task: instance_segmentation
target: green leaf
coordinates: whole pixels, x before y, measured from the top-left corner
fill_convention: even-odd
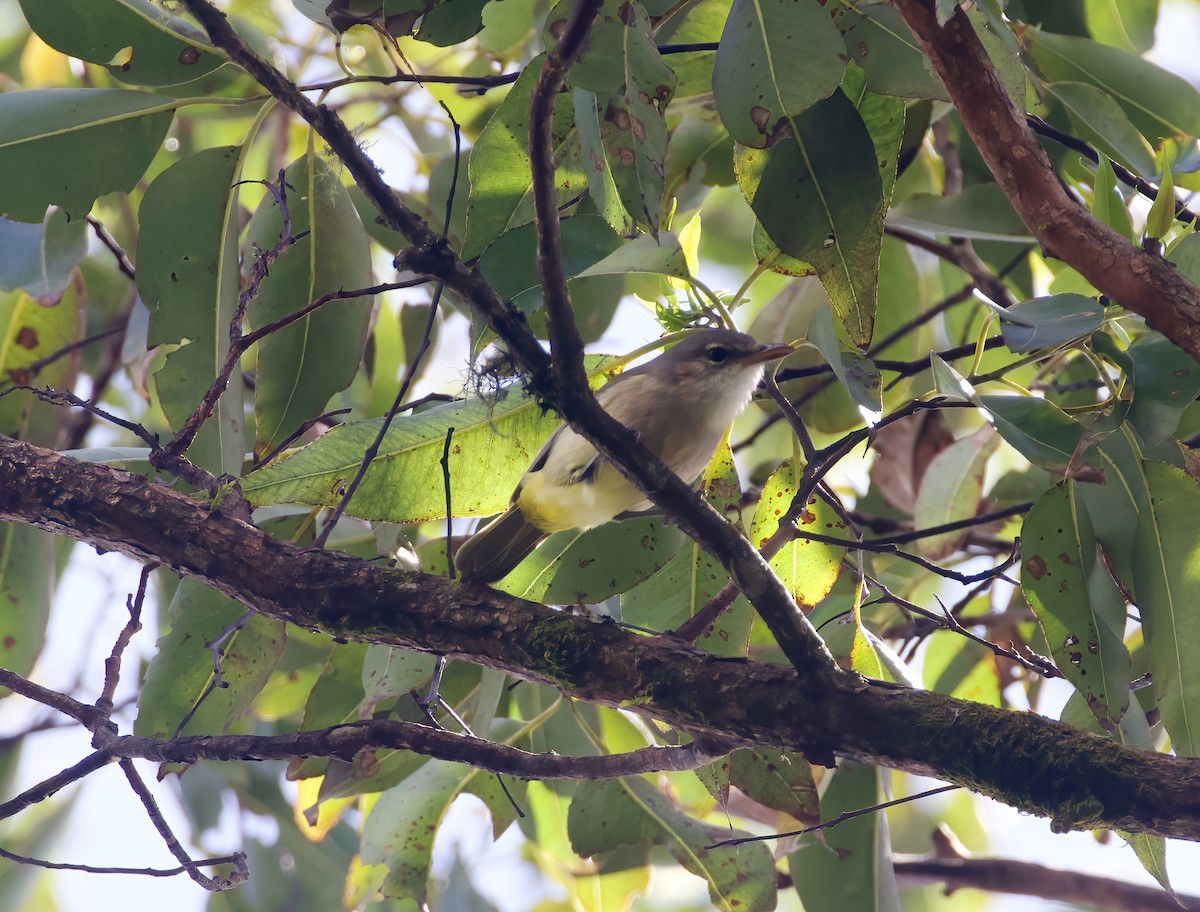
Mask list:
[[[1085,82],[1104,90],[1120,104],[1138,131],[1155,146],[1166,138],[1178,135],[1200,136],[1200,93],[1183,78],[1129,52],[1084,38],[1027,28],[1022,35],[1036,64],[1050,82]]]
[[[958,698],[997,707],[1001,706],[1001,689],[996,670],[995,657],[991,650],[980,644],[965,641],[956,633],[940,631],[931,635],[922,665],[922,673],[926,689]]]
[[[1072,293],[1064,293],[1035,298],[1015,304],[1007,309],[997,309],[1006,346],[1015,353],[1023,353],[1058,345],[1071,340],[1090,335],[1102,325],[1104,318],[1104,306],[1095,299]]]
[[[621,617],[623,621],[652,630],[666,631],[675,629],[698,612],[728,581],[729,577],[721,563],[688,537],[671,560],[647,582],[623,594],[621,600]],[[727,445],[719,449],[702,476],[700,486],[708,502],[731,521],[740,523],[741,487],[731,453]],[[748,602],[738,598],[697,644],[703,648],[725,656],[745,656],[753,612]]]
[[[618,247],[615,251],[578,274],[578,278],[601,275],[622,275],[628,273],[650,273],[674,278],[687,279],[691,275],[684,252],[677,235],[672,231],[662,231],[657,238],[650,235],[642,235]]]
[[[511,301],[519,299],[522,310],[530,314],[541,304],[541,289],[536,257],[536,232],[534,224],[527,224],[507,231],[493,242],[479,259],[479,269],[498,294]],[[568,279],[579,276],[624,246],[605,219],[591,215],[580,215],[561,220],[562,268]]]
[[[987,395],[978,397],[978,404],[989,413],[996,429],[1007,442],[1033,464],[1057,474],[1064,473],[1079,461],[1077,453],[1084,428],[1073,418],[1048,400],[1035,397],[1019,396]]]
[[[887,819],[883,810],[848,820],[824,832],[824,841],[813,840],[788,857],[790,872],[806,912],[899,912],[900,904],[891,858],[891,848]],[[833,776],[821,797],[821,819],[828,822],[844,813],[869,807],[883,800],[879,782],[880,772],[873,767],[845,764],[829,774]]]
[[[98,196],[111,192],[131,190],[154,158],[169,127],[178,101],[165,96],[119,89],[50,89],[0,93],[0,174],[21,175],[21,179],[0,181],[0,212],[20,222],[42,222],[47,206],[58,205],[73,219],[83,219]]]
[[[613,522],[585,531],[573,530],[553,535],[542,544],[496,587],[519,597],[549,604],[591,605],[627,591],[650,577],[671,560],[679,548],[682,535],[675,527],[663,525],[660,519],[635,519]]]
[[[51,209],[40,224],[29,224],[0,218],[0,291],[22,290],[34,298],[56,298],[66,290],[74,270],[87,253],[87,223],[84,219],[70,220],[62,210]]]
[[[626,212],[654,233],[658,232],[663,191],[667,137],[664,109],[674,92],[677,81],[674,73],[659,54],[645,9],[633,0],[606,0],[598,18],[589,32],[577,61],[567,74],[571,87],[596,93],[594,113],[585,112],[588,133],[598,132],[611,175]],[[548,18],[546,32],[553,36],[563,27],[573,7],[568,1],[557,5]],[[587,161],[590,173],[596,163]],[[585,140],[585,154],[590,150]],[[580,112],[576,101],[577,120]]]
[[[769,562],[800,606],[814,606],[829,593],[838,577],[846,547],[803,538],[806,531],[839,538],[846,537],[845,525],[825,501],[813,495],[797,521],[800,536],[787,544]],[[780,520],[790,507],[798,486],[797,467],[790,459],[777,468],[765,483],[750,531],[750,539],[755,548],[761,548],[765,541],[776,532]]]
[[[0,378],[4,386],[33,384],[58,388],[71,388],[76,369],[70,358],[60,358],[49,363],[33,378],[30,369],[36,363],[56,353],[80,338],[85,297],[82,281],[76,272],[73,282],[59,294],[38,299],[20,291],[0,294]],[[34,416],[43,415],[53,424],[56,407],[36,402],[30,393],[16,392],[0,398],[0,433],[45,445],[53,445],[56,434],[48,427],[39,427]]]
[[[1097,561],[1096,543],[1088,513],[1071,482],[1050,489],[1040,497],[1023,521],[1021,536],[1022,549],[1021,584],[1027,600],[1037,616],[1057,667],[1084,697],[1089,708],[1106,731],[1113,731],[1129,704],[1130,655],[1124,645],[1125,604]]]
[[[532,176],[528,148],[528,123],[531,94],[544,62],[544,55],[529,62],[472,147],[468,163],[470,190],[467,206],[467,227],[461,255],[468,260],[478,256],[495,239],[510,229],[533,221]],[[579,140],[574,127],[574,107],[571,93],[563,93],[556,99],[552,126],[557,198],[560,206],[576,198],[588,184],[579,159]]]
[[[1200,394],[1200,368],[1195,359],[1158,332],[1148,332],[1135,339],[1127,352],[1135,365],[1133,399],[1127,418],[1137,429],[1146,447],[1151,447],[1175,434],[1184,411]],[[1200,248],[1200,237],[1189,235],[1184,241]]]
[[[1134,542],[1140,516],[1148,507],[1148,488],[1141,451],[1133,430],[1127,423],[1100,440],[1097,450],[1103,483],[1078,483],[1076,490],[1086,506],[1096,535],[1117,577],[1127,589],[1137,596],[1134,566]]]
[[[0,597],[6,609],[0,612],[0,667],[20,675],[29,675],[46,639],[46,630],[55,590],[56,572],[55,536],[27,525],[0,523]],[[8,695],[8,690],[0,688],[0,696]]]
[[[844,39],[846,56],[865,70],[868,90],[883,95],[907,98],[949,101],[949,95],[897,11],[888,2],[871,2],[840,8],[834,20]]]
[[[996,183],[984,183],[965,188],[961,193],[951,196],[915,194],[899,202],[889,210],[887,222],[891,225],[923,233],[989,240],[1024,242],[1032,239],[1030,232],[1013,209],[1007,197]]]
[[[358,668],[362,701],[357,707],[357,716],[362,719],[373,715],[381,702],[392,700],[426,684],[430,679],[436,663],[434,656],[399,647],[391,647],[384,644],[369,644]]]
[[[1144,464],[1149,496],[1148,508],[1139,515],[1134,545],[1133,577],[1148,651],[1149,666],[1165,727],[1178,756],[1196,756],[1200,751],[1200,676],[1191,655],[1191,646],[1200,636],[1200,618],[1194,609],[1200,594],[1200,544],[1193,532],[1196,515],[1200,515],[1200,490],[1194,480],[1178,468],[1162,463],[1149,461]]]
[[[982,409],[1005,441],[1033,464],[1056,474],[1063,474],[1077,466],[1084,429],[1080,423],[1048,400],[1032,396],[978,395],[972,386],[950,365],[935,353],[930,356],[935,386],[939,394],[972,402]]]
[[[1176,202],[1173,177],[1166,154],[1163,152],[1159,157],[1161,176],[1158,192],[1147,215],[1144,233],[1147,238],[1164,238],[1174,224]]]
[[[1092,214],[1130,241],[1134,241],[1136,237],[1125,201],[1118,189],[1114,170],[1109,160],[1102,155],[1096,171],[1096,178],[1091,209]]]
[[[713,88],[717,110],[730,134],[741,144],[759,148],[769,144],[777,134],[788,131],[788,120],[807,110],[836,90],[845,67],[843,42],[824,4],[809,0],[734,0],[722,33],[713,72]]]
[[[850,350],[843,350],[839,344],[828,307],[819,307],[808,326],[806,339],[816,346],[832,369],[839,382],[856,404],[866,410],[877,414],[882,412],[882,378],[879,370],[871,360],[859,352]]]
[[[575,120],[581,144],[581,155],[585,168],[591,200],[606,222],[620,235],[631,236],[635,233],[635,222],[623,204],[613,176],[614,167],[602,140],[601,103],[596,93],[582,89],[574,89]],[[563,244],[564,252],[570,249],[568,244]]]
[[[639,777],[579,783],[568,814],[568,830],[575,853],[584,857],[610,852],[629,845],[662,844],[685,869],[707,881],[711,903],[723,912],[767,912],[775,908],[776,895],[774,867],[769,850],[760,842],[734,847],[708,848],[712,843],[742,835],[738,830],[707,824],[685,815],[649,783]]]
[[[396,419],[347,511],[349,515],[374,521],[413,522],[445,516],[445,498],[440,461],[448,428],[455,427],[449,459],[453,511],[456,516],[490,515],[506,508],[509,495],[543,442],[557,425],[557,419],[544,415],[535,401],[512,389],[496,404],[478,399],[436,407],[415,415]],[[243,492],[255,506],[288,502],[333,506],[357,470],[364,452],[378,433],[380,419],[342,424],[285,459],[250,474],[243,480]]]
[[[49,45],[67,55],[104,66],[115,78],[130,84],[164,86],[188,82],[208,73],[226,61],[208,43],[202,30],[148,0],[20,0],[22,11],[30,27]]]
[[[1126,113],[1110,94],[1087,83],[1075,82],[1057,82],[1046,86],[1047,91],[1062,103],[1069,113],[1078,134],[1104,154],[1116,160],[1140,175],[1151,176],[1156,173],[1154,153],[1147,141],[1136,129]]]
[[[978,432],[963,437],[941,451],[930,462],[921,481],[913,512],[915,528],[923,529],[973,517],[978,514],[988,462],[1000,443],[992,427],[983,427]],[[964,530],[919,539],[916,544],[918,552],[928,558],[939,559],[947,557],[958,549],[971,530]]]
[[[1170,883],[1166,862],[1166,840],[1160,836],[1154,836],[1143,833],[1132,833],[1121,831],[1120,834],[1130,846],[1146,871],[1166,890],[1174,897],[1175,892]]]
[[[159,638],[139,695],[135,734],[148,737],[169,738],[213,681],[213,655],[204,646],[246,613],[243,606],[188,577],[181,582],[168,610],[168,629]],[[277,665],[286,640],[285,623],[256,614],[226,640],[220,666],[227,686],[210,692],[183,729],[182,735],[223,735],[249,707]]]
[[[1083,8],[1089,32],[1098,41],[1138,54],[1145,52],[1154,44],[1154,32],[1159,13],[1159,0],[1084,0]]]
[[[386,865],[387,872],[381,889],[385,896],[413,901],[423,907],[428,896],[428,881],[435,836],[450,805],[478,772],[468,766],[430,759],[402,783],[383,792],[373,806],[364,823],[360,853],[364,864]]]
[[[865,348],[871,337],[876,301],[884,203],[875,146],[857,109],[840,90],[804,113],[788,121],[790,125],[775,144],[765,150],[741,146],[735,148],[735,171],[741,190],[773,242],[787,255],[814,265],[840,319],[854,344]]]
[[[666,193],[676,195],[689,179],[707,186],[734,184],[732,165],[733,140],[722,125],[695,117],[683,117],[670,134],[666,162]]]
[[[729,758],[729,782],[758,803],[787,814],[806,825],[816,824],[820,818],[820,804],[811,764],[800,755],[771,749],[744,749],[733,751]]]
[[[146,192],[140,209],[137,284],[144,303],[151,309],[148,345],[171,343],[179,346],[153,376],[159,402],[173,430],[178,430],[197,407],[224,364],[229,344],[230,324],[238,303],[240,272],[237,250],[238,219],[237,190],[242,154],[241,147],[214,147],[180,160],[156,178]],[[190,460],[218,474],[240,475],[246,450],[241,374],[235,369],[228,386],[189,452]]]
[[[369,237],[337,173],[318,155],[306,155],[288,167],[284,178],[294,190],[288,195],[292,235],[310,232],[277,258],[248,312],[248,322],[257,329],[297,311],[326,293],[372,286]],[[305,421],[322,413],[332,395],[346,388],[355,377],[363,352],[374,296],[334,301],[265,338],[258,344],[258,372],[255,399],[257,452],[268,453],[295,432]],[[248,242],[266,250],[278,243],[282,226],[281,212],[268,195],[253,217],[248,232]]]
[[[480,31],[483,26],[482,12],[489,0],[439,0],[422,18],[420,27],[415,36],[417,40],[424,41],[439,47],[448,47],[465,41]]]

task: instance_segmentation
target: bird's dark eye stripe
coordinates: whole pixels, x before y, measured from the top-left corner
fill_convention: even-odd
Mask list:
[[[727,359],[728,352],[723,346],[710,346],[707,351],[707,356],[710,361],[714,363],[720,363]]]

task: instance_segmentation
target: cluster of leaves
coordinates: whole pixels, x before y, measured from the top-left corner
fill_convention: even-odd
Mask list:
[[[1200,756],[1200,673],[1188,660],[1199,580],[1193,541],[1200,502],[1186,443],[1199,429],[1197,362],[1135,316],[1104,300],[1070,265],[1043,257],[988,172],[900,16],[889,3],[605,0],[555,103],[551,127],[564,256],[578,326],[586,341],[635,335],[637,299],[669,330],[732,318],[759,338],[802,342],[777,375],[794,414],[757,406],[702,476],[704,496],[771,556],[771,565],[841,660],[858,672],[998,705],[1038,698],[1039,672],[1060,673],[1075,689],[1062,718],[1138,747]],[[263,528],[291,541],[312,542],[321,509],[338,506],[386,419],[391,423],[330,545],[366,558],[399,546],[417,571],[446,573],[445,520],[497,513],[556,419],[514,388],[388,413],[400,377],[437,382],[422,357],[430,340],[479,354],[496,336],[465,294],[419,275],[381,286],[379,265],[411,241],[377,217],[374,188],[355,183],[286,98],[269,95],[176,5],[140,0],[20,0],[27,27],[2,38],[0,64],[17,89],[0,95],[0,365],[6,385],[65,389],[86,375],[96,400],[166,439],[201,409],[204,424],[185,454],[197,468],[237,479]],[[256,848],[262,876],[287,852],[310,908],[426,901],[436,824],[462,792],[484,800],[498,835],[519,820],[536,865],[570,894],[557,908],[623,909],[648,885],[650,865],[674,862],[703,879],[717,908],[772,909],[777,901],[776,861],[762,844],[718,851],[728,811],[751,825],[804,826],[874,802],[887,783],[873,768],[826,770],[766,748],[740,751],[695,772],[555,786],[511,781],[407,751],[294,760],[287,769],[310,816],[293,823],[272,777],[189,771],[181,785],[198,835],[215,825],[213,791],[231,788],[246,806],[280,812],[280,841]],[[398,197],[540,333],[544,327],[535,230],[529,128],[531,96],[576,4],[470,0],[293,1],[318,29],[300,41],[302,19],[282,24],[266,2],[230,2],[233,27],[250,50],[286,44],[287,75],[369,140],[388,173],[413,173]],[[1200,242],[1175,208],[1175,188],[1199,188],[1200,92],[1138,56],[1151,44],[1158,3],[984,2],[967,14],[1012,99],[1037,117],[1057,172],[1091,211],[1133,243],[1154,242],[1184,277],[1200,281]],[[370,718],[422,719],[411,693],[428,685],[433,659],[385,646],[334,642],[256,615],[228,637],[215,690],[210,640],[241,617],[242,607],[201,584],[159,573],[164,633],[138,693],[135,732],[160,739],[183,734],[311,729]],[[553,536],[499,588],[544,604],[601,604],[643,630],[674,631],[723,598],[692,639],[716,654],[778,661],[778,648],[744,596],[726,598],[722,561],[655,517]],[[453,662],[440,693],[477,735],[532,750],[584,756],[627,751],[681,737],[628,714],[573,702],[544,684],[508,688],[502,672]],[[879,815],[793,846],[786,863],[807,909],[890,907],[895,895],[886,823]],[[4,526],[0,586],[21,611],[0,613],[0,666],[28,674],[43,643],[58,555],[52,536],[23,526]],[[145,472],[152,453],[19,392],[0,399],[0,432]],[[1138,836],[1138,855],[1162,878],[1163,843]],[[227,372],[232,337],[271,327]],[[998,588],[1019,536],[1021,586]],[[847,454],[870,436],[877,452],[869,474]],[[700,274],[732,276],[736,292],[713,291]],[[1146,180],[1159,187],[1153,205],[1134,205]],[[250,908],[252,899],[215,897],[214,908]],[[265,250],[271,266],[248,278]]]

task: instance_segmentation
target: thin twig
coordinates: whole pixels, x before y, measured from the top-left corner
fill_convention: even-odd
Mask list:
[[[141,614],[150,574],[160,565],[156,562],[149,562],[142,567],[136,592],[127,598],[128,621],[120,632],[108,658],[105,663],[105,672],[104,683],[101,695],[95,704],[97,709],[106,719],[111,717],[116,689],[119,683],[122,658],[125,650],[136,633],[141,630]]]
[[[851,811],[844,812],[837,817],[812,826],[793,831],[764,836],[751,836],[721,841],[708,845],[706,849],[730,847],[751,843],[804,835],[813,832],[830,828],[852,819],[877,812],[892,807],[961,788],[957,785],[947,785],[902,798]]]
[[[121,759],[119,764],[131,787],[142,803],[145,810],[171,853],[181,864],[191,879],[203,888],[211,892],[221,892],[231,890],[239,886],[249,878],[249,872],[244,854],[238,853],[232,857],[233,872],[225,876],[209,877],[200,871],[198,863],[190,858],[164,819],[155,799],[136,770],[131,759]]]
[[[449,463],[450,447],[455,428],[452,426],[447,428],[440,464],[442,468],[446,510],[446,541],[447,575],[449,579],[456,579],[456,574],[453,556],[452,539],[453,512],[452,505],[451,478]]]
[[[1055,128],[1036,115],[1026,113],[1026,122],[1034,133],[1052,140],[1082,155],[1094,164],[1099,164],[1099,155],[1093,147],[1083,140]],[[1152,201],[1157,199],[1160,188],[1130,171],[1118,162],[1110,158],[1109,162],[1117,179]],[[1197,223],[1198,215],[1176,198],[1174,204],[1175,219],[1185,224]]]
[[[89,214],[87,221],[100,241],[113,255],[116,260],[119,271],[131,281],[137,281],[134,267],[124,250],[99,219]]]
[[[0,856],[15,863],[52,870],[64,870],[81,872],[91,874],[111,874],[156,877],[170,877],[185,873],[187,869],[182,866],[170,869],[97,866],[75,863],[53,862],[28,856],[19,855],[0,848]],[[244,857],[239,853],[235,855],[197,860],[192,863],[197,866],[210,867],[226,864],[236,864],[239,859]]]
[[[435,289],[420,344],[409,365],[392,404],[382,421],[378,433],[364,454],[357,471],[338,503],[324,521],[320,532],[311,546],[317,550],[323,549],[333,529],[344,513],[350,501],[360,485],[370,465],[378,454],[383,441],[407,393],[419,370],[421,362],[431,345],[431,337],[445,284],[439,281]]]

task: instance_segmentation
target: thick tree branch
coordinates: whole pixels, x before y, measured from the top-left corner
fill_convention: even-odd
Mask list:
[[[1145,886],[1076,871],[1059,869],[1035,863],[974,855],[965,851],[947,831],[940,829],[933,833],[934,851],[925,856],[895,856],[892,862],[901,885],[942,884],[947,895],[958,889],[975,889],[989,892],[1031,896],[1062,903],[1127,912],[1176,912],[1180,909],[1200,909],[1200,897],[1179,895],[1178,899],[1170,893],[1156,886]]]
[[[895,0],[894,4],[920,44],[946,88],[965,127],[997,181],[1047,254],[1067,262],[1106,296],[1146,318],[1177,345],[1200,360],[1200,289],[1184,279],[1165,260],[1140,250],[1091,215],[1067,195],[1046,154],[1026,124],[1025,116],[1009,97],[965,13],[958,8],[945,26],[938,26],[933,0]]]
[[[271,616],[348,639],[391,644],[456,656],[554,686],[580,699],[611,706],[634,706],[700,738],[713,737],[730,746],[766,745],[805,753],[828,764],[834,754],[933,776],[971,788],[1030,813],[1052,818],[1056,830],[1103,827],[1200,840],[1200,761],[1137,751],[1029,713],[1009,712],[936,694],[873,683],[854,693],[833,686],[817,693],[802,687],[796,670],[783,666],[721,658],[670,640],[632,635],[614,624],[578,617],[488,589],[400,571],[337,553],[303,550],[134,474],[77,460],[0,436],[0,521],[22,522],[144,560],[157,560]],[[71,701],[60,708],[78,718],[90,718],[96,710]]]

